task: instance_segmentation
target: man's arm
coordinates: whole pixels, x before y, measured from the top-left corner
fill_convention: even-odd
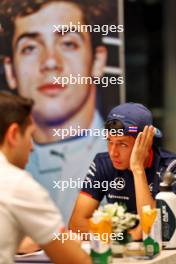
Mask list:
[[[89,228],[88,220],[92,215],[95,209],[97,209],[100,203],[100,202],[92,198],[85,194],[80,193],[77,199],[72,215],[69,222],[69,229],[70,229],[75,232],[78,232],[78,230],[85,233],[90,231]]]
[[[151,125],[150,127],[146,126],[143,132],[139,133],[137,137],[131,154],[130,161],[130,168],[133,174],[134,180],[136,199],[137,211],[139,216],[141,217],[142,213],[142,207],[145,205],[150,205],[152,209],[156,207],[156,203],[152,196],[148,186],[147,177],[145,172],[145,168],[149,159],[149,153],[152,147],[154,133],[154,129]],[[140,225],[133,230],[131,230],[131,233],[134,239],[139,239],[141,236],[142,230]]]
[[[134,177],[134,181],[136,197],[137,211],[140,216],[142,215],[142,207],[145,205],[150,205],[153,209],[156,205],[156,203],[152,196],[148,186],[147,177],[146,178],[145,168],[147,164],[149,157],[149,153],[151,149],[153,140],[154,133],[154,129],[151,125],[150,127],[146,126],[143,132],[139,133],[137,137],[131,154],[130,163],[130,167]]]
[[[64,243],[63,244],[61,240],[55,239],[57,240],[54,240],[45,245],[41,245],[41,246],[53,263],[58,264],[71,264],[69,263],[76,264],[92,264],[91,258],[83,251],[77,242],[68,240],[64,241]]]
[[[92,215],[95,209],[97,209],[100,203],[100,202],[95,199],[92,198],[85,194],[79,194],[71,217],[69,223],[69,229],[73,231],[74,232],[78,232],[78,230],[81,232],[87,233],[90,231],[89,228],[88,220]],[[40,248],[40,246],[33,241],[33,240],[28,237],[23,240],[18,250],[18,253],[28,253],[33,252]]]
[[[133,170],[134,180],[136,196],[136,201],[138,214],[141,216],[142,214],[142,207],[145,205],[150,205],[152,209],[156,207],[156,202],[153,198],[149,189],[147,180],[145,172],[145,170]]]

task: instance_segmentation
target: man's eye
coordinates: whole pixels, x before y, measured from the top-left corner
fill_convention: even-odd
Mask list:
[[[123,147],[128,147],[128,145],[124,143],[120,143],[120,146]]]
[[[27,55],[34,51],[36,48],[34,45],[30,45],[28,46],[27,46],[23,48],[22,47],[21,53]]]
[[[62,44],[63,47],[67,49],[77,49],[78,48],[78,44],[76,42],[70,41],[63,41]]]

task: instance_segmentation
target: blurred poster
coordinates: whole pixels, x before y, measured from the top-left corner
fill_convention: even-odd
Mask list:
[[[40,183],[49,191],[51,196],[63,214],[66,224],[74,207],[75,200],[84,179],[89,166],[96,153],[106,151],[106,136],[103,132],[104,117],[113,106],[119,103],[119,85],[123,83],[123,79],[119,74],[118,37],[120,32],[123,32],[123,25],[118,24],[117,9],[117,2],[113,0],[69,0],[65,1],[39,0],[1,0],[0,5],[0,89],[12,92],[31,98],[35,101],[33,112],[33,117],[36,124],[36,129],[33,140],[34,146],[27,168],[36,180]]]

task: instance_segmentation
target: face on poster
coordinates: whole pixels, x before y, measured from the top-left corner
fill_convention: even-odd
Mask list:
[[[95,128],[102,132],[104,122],[99,111],[101,102],[97,94],[102,94],[102,86],[107,84],[105,98],[111,105],[110,91],[118,89],[118,75],[104,69],[119,66],[117,45],[109,45],[110,42],[115,43],[122,28],[118,28],[117,9],[117,3],[113,0],[69,0],[65,1],[39,0],[0,0],[0,17],[1,31],[0,35],[2,44],[0,48],[0,58],[2,62],[0,68],[4,74],[0,81],[0,83],[10,91],[34,99],[33,117],[36,124],[36,129],[34,135],[34,148],[26,168],[37,181],[48,190],[52,198],[62,213],[65,223],[67,223],[72,211],[80,186],[80,181],[84,180],[90,164],[97,153],[107,151],[106,139],[101,135],[97,136],[80,137],[76,134],[72,137],[67,133],[64,139],[60,132],[56,137],[53,130],[75,128],[88,129],[92,131]],[[82,78],[96,79],[96,83],[82,80],[78,81]],[[62,183],[67,185],[63,192],[59,187]],[[78,82],[71,82],[71,76],[77,77]],[[74,179],[74,189],[70,186]],[[79,26],[89,25],[87,29]],[[64,84],[66,76],[69,82]],[[104,81],[111,80],[111,84]],[[59,78],[60,83],[56,82]]]
[[[4,22],[5,28],[4,30],[6,51],[4,51],[3,62],[5,74],[5,78],[9,89],[23,96],[31,98],[35,101],[33,115],[39,130],[45,133],[52,127],[67,127],[70,125],[84,127],[90,127],[96,110],[96,83],[89,80],[92,78],[97,78],[101,79],[104,75],[104,70],[107,64],[108,56],[108,48],[103,44],[102,39],[112,32],[117,34],[122,29],[118,28],[117,21],[117,5],[114,0],[109,1],[103,0],[97,2],[84,0],[84,1],[73,0],[67,1],[47,1],[27,0],[23,1],[15,0],[13,1],[5,0],[0,3],[1,11],[1,17]],[[36,142],[43,138],[42,143],[47,143],[56,139],[43,136],[41,132],[36,138]],[[113,20],[116,24],[113,29],[109,27]]]

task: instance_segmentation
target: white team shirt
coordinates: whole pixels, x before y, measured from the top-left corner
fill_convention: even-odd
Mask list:
[[[50,242],[54,237],[54,233],[58,233],[63,227],[63,222],[59,212],[54,205],[45,189],[35,182],[31,175],[23,170],[16,167],[9,163],[1,151],[0,153],[0,264],[10,264],[14,263],[14,256],[21,240],[23,239],[25,235],[29,236],[36,242],[41,245]]]

